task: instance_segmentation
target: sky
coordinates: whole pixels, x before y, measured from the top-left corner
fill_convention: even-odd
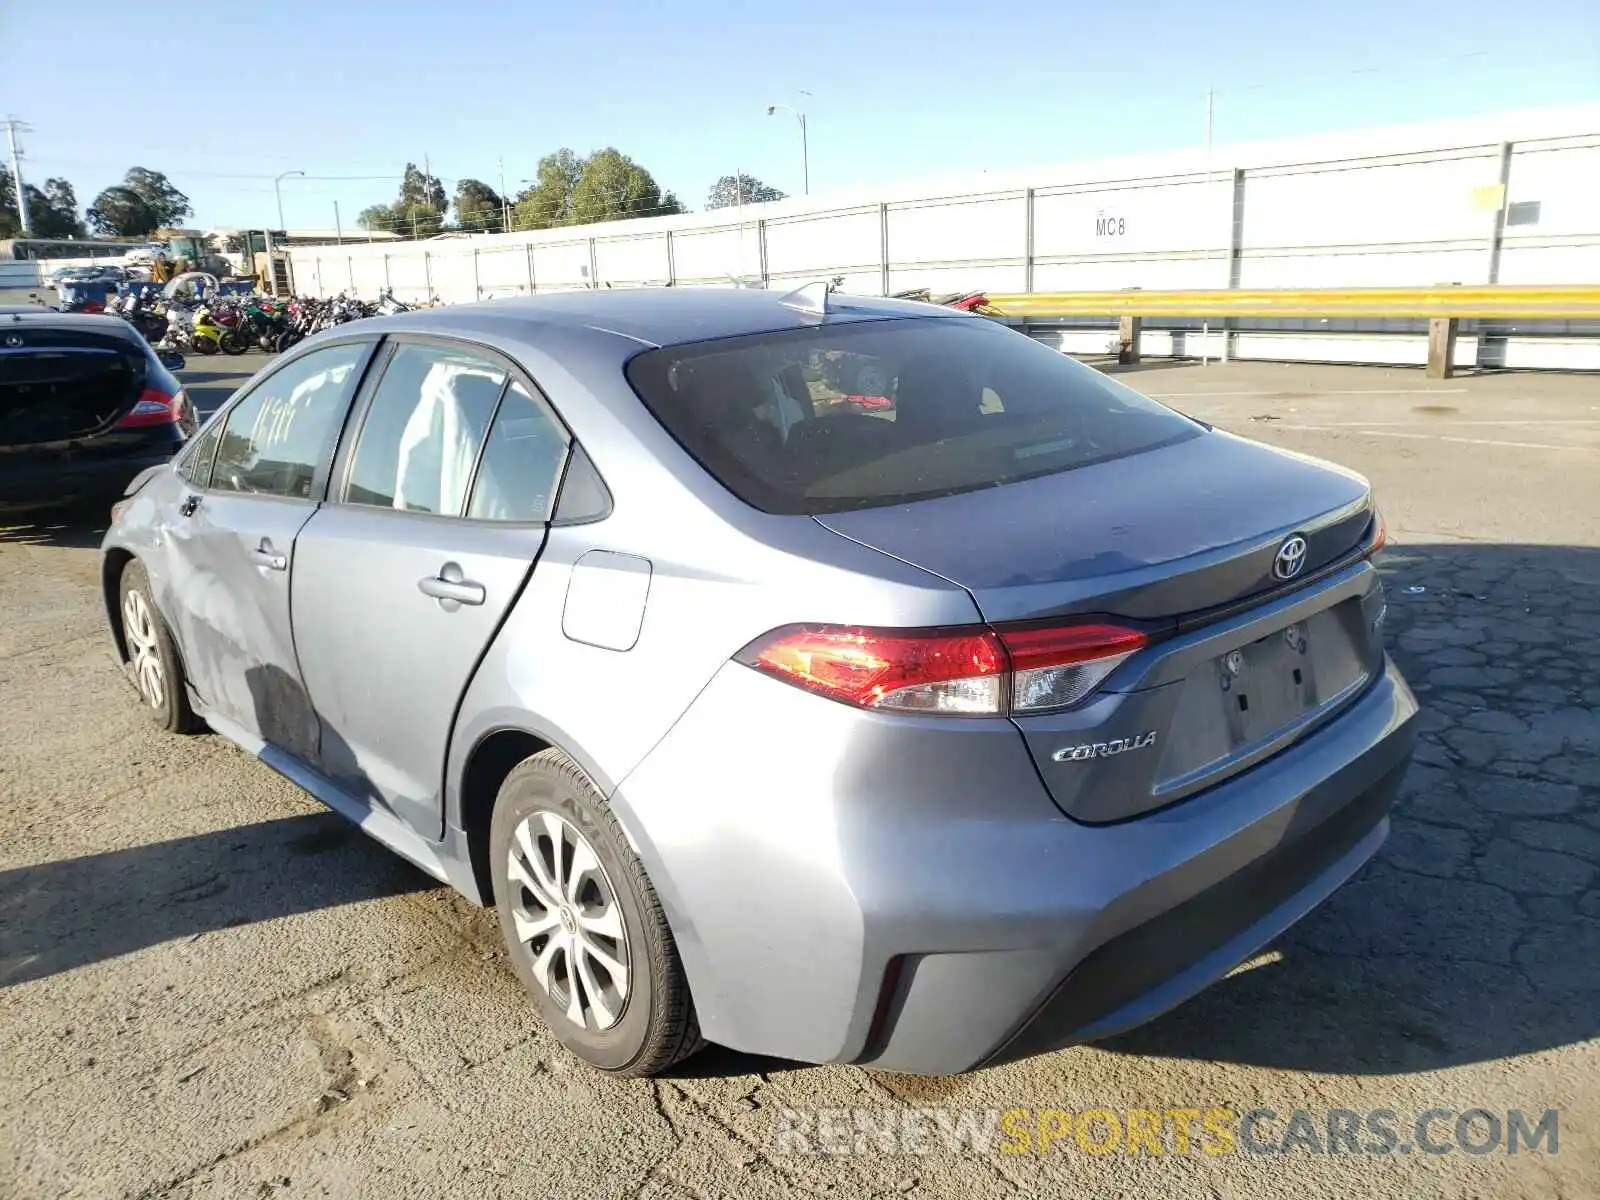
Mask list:
[[[45,0],[0,0],[0,112],[26,119],[24,177],[67,177],[84,205],[136,164],[165,172],[194,203],[193,227],[278,225],[273,175],[304,171],[281,182],[284,226],[332,228],[336,202],[346,228],[364,206],[395,200],[405,162],[427,163],[447,187],[468,176],[516,192],[548,151],[617,146],[695,209],[717,177],[741,170],[794,195],[802,190],[800,125],[786,110],[769,118],[766,105],[785,102],[808,113],[811,192],[930,176],[1203,145],[1207,88],[1213,88],[1216,144],[1600,99],[1600,4],[1592,0],[1294,3],[1241,2],[980,4],[970,0],[808,0],[551,3],[287,0],[156,11],[142,5],[94,0],[60,7],[61,19],[40,20]]]

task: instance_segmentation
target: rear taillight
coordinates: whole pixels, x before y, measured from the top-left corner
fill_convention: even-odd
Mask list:
[[[1387,523],[1381,511],[1375,510],[1374,515],[1375,530],[1372,542],[1367,551],[1368,555],[1375,554],[1386,546],[1388,538]]]
[[[1097,623],[1076,625],[1023,627],[1001,631],[1002,641],[1012,662],[1011,707],[1016,712],[1046,711],[1069,706],[1086,697],[1123,661],[1150,640],[1144,632],[1121,626]]]
[[[984,628],[951,630],[885,630],[842,626],[804,625],[778,629],[740,652],[740,661],[810,691],[861,707],[923,712],[992,713],[999,711],[1008,661],[995,633]]]
[[[736,660],[806,690],[859,707],[904,712],[982,715],[1043,712],[1067,707],[1083,699],[1149,638],[1138,630],[1103,623],[1001,628],[885,629],[829,625],[802,625],[780,628],[748,645]]]
[[[133,408],[115,424],[119,428],[132,428],[158,426],[170,424],[177,425],[188,433],[193,433],[194,418],[193,411],[185,391],[181,388],[174,394],[170,395],[156,388],[145,388]]]

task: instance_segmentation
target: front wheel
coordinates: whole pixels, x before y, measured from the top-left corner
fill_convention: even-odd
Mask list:
[[[250,344],[247,338],[236,332],[230,330],[221,334],[219,341],[220,348],[226,354],[235,356],[244,354],[249,348]]]
[[[572,760],[553,748],[527,758],[510,772],[499,792],[491,826],[490,851],[499,920],[515,972],[532,997],[546,1026],[576,1055],[601,1071],[629,1077],[656,1075],[694,1052],[701,1044],[692,1000],[673,938],[654,889],[607,804]]]
[[[204,727],[189,704],[184,671],[169,630],[154,602],[146,569],[134,559],[123,569],[119,589],[119,609],[123,637],[128,656],[127,669],[144,705],[161,727],[171,732],[196,732]]]

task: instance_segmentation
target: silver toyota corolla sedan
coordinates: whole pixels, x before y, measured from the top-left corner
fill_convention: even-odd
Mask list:
[[[211,727],[470,899],[496,907],[514,967],[555,1035],[596,1068],[636,1076],[662,1071],[707,1040],[749,1052],[925,1073],[953,1073],[1110,1034],[1151,1018],[1219,978],[1326,897],[1376,851],[1414,740],[1415,700],[1382,649],[1383,592],[1371,558],[1386,536],[1366,482],[1351,472],[1209,428],[988,319],[929,306],[802,291],[587,291],[362,320],[304,342],[245,385],[173,460],[136,480],[104,541],[103,588],[116,652],[156,720],[175,732]]]

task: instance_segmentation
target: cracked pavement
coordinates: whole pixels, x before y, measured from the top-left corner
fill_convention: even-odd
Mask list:
[[[1422,743],[1381,855],[1263,959],[1150,1026],[1113,1040],[954,1079],[922,1079],[760,1060],[713,1048],[657,1082],[608,1080],[576,1065],[542,1029],[505,962],[492,914],[470,907],[217,737],[169,738],[149,726],[107,655],[96,588],[96,529],[68,516],[0,528],[0,1197],[540,1196],[545,1197],[831,1196],[1572,1197],[1600,1195],[1600,384],[1593,377],[1500,375],[1430,383],[1414,371],[1245,364],[1205,367],[1151,364],[1126,380],[1220,426],[1355,467],[1372,478],[1390,522],[1388,640],[1424,705]],[[778,1152],[772,1135],[784,1107],[1212,1107],[1560,1110],[1560,1153],[1417,1156],[977,1154],[798,1156]],[[217,402],[238,377],[187,372],[203,408]]]

